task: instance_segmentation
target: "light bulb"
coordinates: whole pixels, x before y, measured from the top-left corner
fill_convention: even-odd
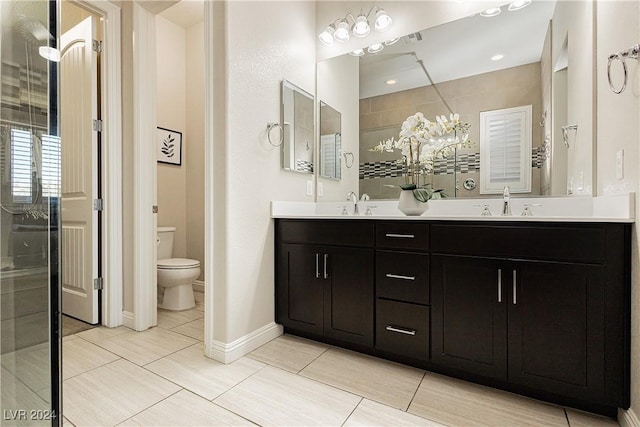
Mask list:
[[[392,24],[392,20],[389,16],[383,9],[379,9],[376,13],[376,18],[374,26],[377,31],[382,32],[387,30]]]
[[[349,26],[346,20],[343,19],[338,23],[334,34],[334,38],[339,42],[344,42],[349,40],[350,39],[349,30]]]
[[[384,44],[388,46],[393,45],[399,41],[400,40],[399,36],[398,38],[394,38],[390,40],[385,41]]]
[[[359,48],[360,49],[356,49],[348,53],[352,56],[357,56],[355,57],[363,56],[365,53],[363,49]]]
[[[516,0],[512,2],[511,2],[508,7],[508,11],[516,11],[526,7],[531,4],[531,0]]]
[[[60,52],[56,49],[52,47],[48,46],[40,46],[38,50],[40,56],[50,61],[55,62],[59,62],[60,60]]]
[[[356,19],[352,30],[355,37],[363,37],[367,36],[370,32],[370,27],[366,17],[362,12]]]
[[[384,48],[383,44],[379,43],[377,43],[370,45],[367,50],[368,52],[369,53],[374,54],[379,52],[383,50]]]
[[[501,8],[497,7],[495,8],[491,8],[484,11],[480,13],[480,16],[487,17],[491,17],[498,16],[501,12]]]
[[[330,25],[326,27],[326,28],[319,36],[320,41],[326,45],[332,45],[334,40],[335,27],[332,25]]]

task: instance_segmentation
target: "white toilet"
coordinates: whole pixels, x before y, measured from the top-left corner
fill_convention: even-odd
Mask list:
[[[172,310],[186,310],[194,307],[195,303],[192,286],[193,282],[200,274],[200,263],[198,260],[179,258],[171,258],[173,247],[175,227],[158,227],[157,230],[157,273],[158,295],[158,307],[163,309]]]

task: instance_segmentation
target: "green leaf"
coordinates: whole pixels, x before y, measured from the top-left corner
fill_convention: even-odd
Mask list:
[[[430,199],[433,193],[432,191],[422,188],[418,189],[413,189],[413,192],[414,198],[420,202],[425,203]]]
[[[416,185],[414,184],[403,184],[399,187],[403,190],[414,190],[416,189]]]

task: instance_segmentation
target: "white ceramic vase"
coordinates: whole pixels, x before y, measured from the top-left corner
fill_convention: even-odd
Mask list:
[[[428,202],[423,203],[414,198],[413,190],[401,190],[398,203],[398,209],[406,215],[409,216],[419,216],[423,214],[428,208]]]

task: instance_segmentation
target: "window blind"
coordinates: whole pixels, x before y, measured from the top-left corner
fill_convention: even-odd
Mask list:
[[[31,132],[17,129],[11,129],[11,184],[13,199],[14,203],[32,203],[32,180],[31,176],[32,170],[32,141]]]

